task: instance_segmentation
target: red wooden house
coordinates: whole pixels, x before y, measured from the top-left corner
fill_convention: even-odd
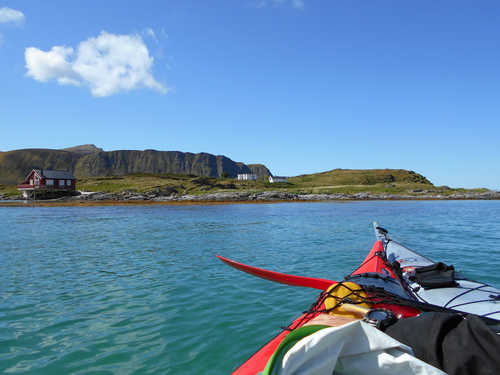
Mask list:
[[[23,197],[29,197],[34,190],[39,191],[74,191],[76,188],[76,179],[71,172],[51,170],[33,169],[21,184],[17,186],[17,189],[23,192]]]

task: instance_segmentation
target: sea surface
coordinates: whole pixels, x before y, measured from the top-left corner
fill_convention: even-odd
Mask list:
[[[214,255],[220,254],[248,264],[288,273],[340,280],[358,266],[375,241],[371,221],[378,220],[396,239],[432,259],[452,264],[470,277],[500,286],[500,201],[403,201],[394,202],[304,203],[110,207],[0,208],[0,373],[11,374],[228,374],[314,301],[317,295],[315,290],[279,285],[244,274],[221,263]]]

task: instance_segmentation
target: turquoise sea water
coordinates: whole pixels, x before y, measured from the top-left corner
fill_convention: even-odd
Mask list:
[[[253,265],[288,273],[339,279],[357,267],[375,241],[371,223],[375,219],[401,242],[431,258],[453,264],[468,276],[500,287],[500,201],[414,202],[303,203],[201,206],[150,206],[116,207],[0,208],[0,373],[41,374],[228,374],[314,301],[317,291],[279,285],[241,273],[222,264],[214,255],[219,254]]]

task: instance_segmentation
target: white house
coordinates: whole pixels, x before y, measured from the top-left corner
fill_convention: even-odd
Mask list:
[[[237,176],[237,180],[257,180],[257,175],[255,174],[238,174]]]
[[[284,182],[288,182],[288,181],[287,177],[281,176],[269,176],[269,182],[272,183]]]

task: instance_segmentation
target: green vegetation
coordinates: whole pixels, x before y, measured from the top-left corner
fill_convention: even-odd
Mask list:
[[[256,181],[240,181],[230,178],[217,178],[178,174],[131,174],[122,176],[79,178],[77,184],[77,189],[84,191],[117,193],[124,192],[135,192],[139,193],[156,192],[164,192],[168,194],[195,195],[227,191],[247,191],[252,192],[277,191],[306,194],[348,194],[365,193],[419,195],[425,194],[432,195],[450,195],[454,193],[484,193],[488,189],[452,189],[446,186],[435,186],[423,176],[412,171],[387,169],[381,170],[351,170],[338,169],[327,172],[300,176],[290,178],[288,183],[269,183],[267,179],[260,179]],[[0,194],[8,196],[15,196],[20,194],[15,187],[10,185],[0,185]]]
[[[144,193],[153,192],[163,195],[196,195],[228,191],[242,191],[257,193],[267,191],[277,191],[300,194],[348,194],[365,193],[407,195],[450,195],[456,193],[485,193],[488,189],[451,189],[446,186],[436,187],[425,177],[415,172],[401,169],[383,169],[361,170],[337,169],[325,172],[291,177],[287,183],[270,183],[266,180],[270,173],[266,166],[261,164],[245,164],[233,161],[227,157],[201,153],[196,154],[171,151],[137,150],[122,150],[106,152],[93,145],[83,145],[62,150],[38,149],[29,149],[0,152],[0,195],[8,197],[20,196],[15,185],[21,182],[32,168],[40,168],[72,171],[78,180],[77,189],[83,191],[115,193],[128,192]],[[230,177],[250,171],[263,178],[256,181],[240,181]],[[199,176],[221,176],[220,178]]]
[[[0,183],[0,194],[1,194],[8,197],[18,197],[20,194],[15,185],[1,185]]]
[[[203,177],[191,175],[171,174],[133,174],[124,176],[86,178],[78,179],[77,184],[77,189],[84,191],[100,191],[104,192],[117,193],[125,191],[144,193],[152,191],[167,189],[178,194],[193,194],[197,195],[220,190],[235,189],[234,180],[225,178],[220,179],[208,177]]]
[[[224,191],[248,191],[281,190],[289,188],[291,184],[282,183],[278,184],[270,184],[267,179],[263,179],[256,181],[240,181],[230,178],[217,178],[200,176],[176,174],[132,174],[123,176],[82,178],[77,180],[77,189],[85,191],[117,193],[125,191],[132,192],[144,193],[161,190],[167,190],[182,195],[196,195]]]
[[[135,174],[123,176],[79,179],[77,186],[79,190],[89,191],[122,192],[120,191],[141,192],[154,191],[158,189],[165,190],[181,195],[197,195],[225,191],[247,191],[251,192],[274,191],[308,194],[312,193],[343,194],[368,193],[418,195],[424,194],[441,195],[450,195],[454,193],[484,192],[488,189],[452,189],[446,186],[436,187],[423,176],[412,171],[387,169],[381,170],[351,170],[337,169],[328,172],[299,176],[290,178],[288,183],[269,183],[267,179],[260,179],[256,181],[240,181],[228,178],[216,178],[174,174]]]
[[[304,186],[335,186],[358,185],[371,185],[391,183],[399,183],[416,184],[433,185],[425,177],[412,171],[388,169],[356,170],[341,169],[334,170],[315,174],[303,175],[295,177],[290,179],[291,182]]]

